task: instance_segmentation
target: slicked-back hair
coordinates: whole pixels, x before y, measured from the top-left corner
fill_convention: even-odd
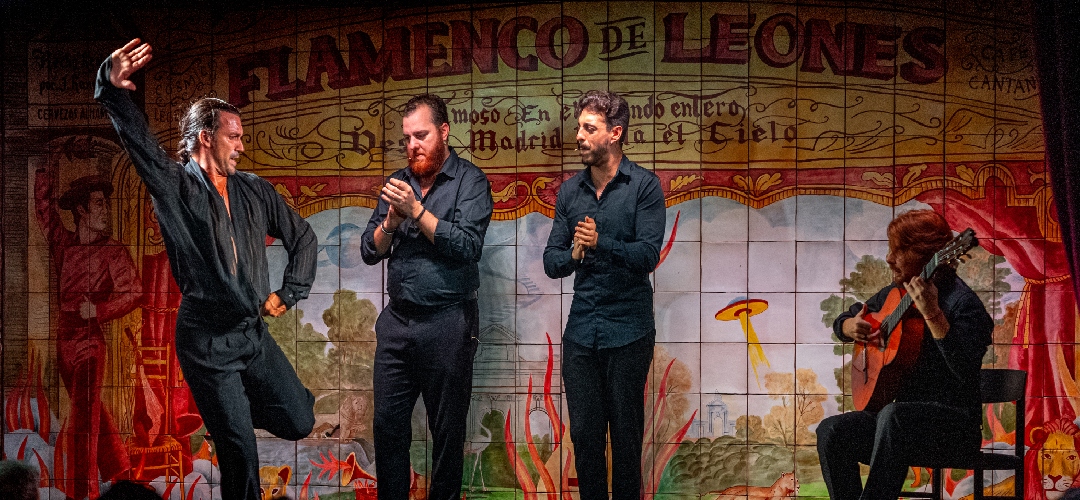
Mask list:
[[[433,122],[436,127],[440,127],[444,124],[448,124],[448,114],[447,107],[442,98],[436,95],[428,93],[415,96],[410,99],[407,102],[402,113],[402,117],[408,116],[415,112],[419,106],[423,105],[428,107],[431,112]]]
[[[629,126],[629,108],[626,100],[614,92],[598,90],[590,90],[575,102],[575,118],[579,117],[583,110],[602,115],[609,130],[616,126],[621,126],[623,131],[619,139],[620,144],[626,144]]]
[[[219,98],[205,97],[195,101],[181,119],[179,124],[180,138],[178,145],[178,153],[182,162],[186,163],[196,150],[199,143],[199,134],[204,130],[208,131],[212,136],[216,133],[220,124],[219,117],[222,112],[228,112],[238,116],[242,115],[237,107]]]

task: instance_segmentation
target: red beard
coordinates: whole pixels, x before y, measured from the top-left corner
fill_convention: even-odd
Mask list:
[[[435,145],[431,154],[414,155],[408,158],[410,168],[414,174],[422,178],[427,178],[437,173],[440,169],[445,159],[442,153],[446,149],[445,144],[441,138],[437,136]]]

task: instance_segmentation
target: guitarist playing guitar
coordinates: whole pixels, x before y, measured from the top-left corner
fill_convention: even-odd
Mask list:
[[[969,229],[955,239],[944,217],[931,210],[913,210],[897,216],[888,226],[889,250],[887,259],[894,281],[863,304],[856,303],[834,321],[833,328],[840,341],[857,343],[852,361],[853,396],[859,410],[825,418],[817,427],[817,446],[824,479],[832,500],[887,500],[899,497],[910,463],[939,457],[944,458],[976,454],[981,443],[981,407],[978,381],[982,358],[992,340],[993,321],[979,298],[949,265],[976,243]],[[864,489],[860,476],[859,462],[871,466]]]

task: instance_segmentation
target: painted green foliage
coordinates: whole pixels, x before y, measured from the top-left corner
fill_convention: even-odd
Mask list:
[[[815,449],[816,437],[809,427],[821,421],[824,415],[825,388],[817,381],[816,373],[809,369],[801,369],[793,373],[770,373],[766,375],[766,388],[769,392],[769,397],[777,402],[764,417],[756,415],[744,415],[736,419],[736,436],[703,437],[693,441],[685,441],[668,465],[661,490],[666,493],[692,493],[722,490],[735,485],[770,485],[781,473],[794,471],[803,483],[821,481],[820,466]]]
[[[484,431],[490,438],[490,443],[482,450],[478,462],[475,456],[466,458],[466,465],[473,463],[477,464],[476,471],[470,474],[468,470],[465,475],[470,480],[467,484],[478,487],[482,482],[474,476],[482,473],[483,484],[487,486],[506,487],[515,487],[517,483],[514,473],[507,459],[506,444],[503,431],[505,423],[505,415],[500,411],[493,409],[483,415],[481,422]],[[523,456],[527,459],[527,450]]]
[[[737,485],[750,484],[754,485],[771,484],[782,471],[790,472],[793,467],[792,449],[778,444],[749,442],[736,436],[721,436],[714,439],[705,438],[684,442],[669,464],[662,483],[664,493],[686,493],[713,492]],[[817,466],[816,461],[813,467],[808,467],[805,473],[813,475]],[[815,474],[820,477],[820,469]]]
[[[340,380],[339,389],[372,391],[372,381],[375,340],[374,326],[379,312],[369,299],[357,299],[355,291],[341,290],[335,293],[332,305],[322,313],[322,318],[328,329],[327,336],[333,345],[327,356],[332,366],[336,368],[337,374],[331,373],[331,380]]]
[[[1000,317],[1005,310],[1001,300],[1002,294],[1011,291],[1011,285],[1004,280],[1013,272],[1009,267],[1000,265],[1007,263],[1003,256],[992,254],[981,247],[976,247],[968,252],[969,258],[957,268],[957,273],[980,298],[991,315],[996,318]]]
[[[855,270],[846,278],[841,279],[839,283],[843,292],[843,296],[831,295],[821,303],[820,308],[824,313],[822,317],[822,323],[831,328],[836,318],[856,302],[864,302],[892,281],[891,270],[885,261],[870,255],[865,255],[855,264]],[[842,343],[833,333],[834,355],[845,356],[848,361],[840,368],[834,370],[837,386],[843,388],[843,394],[835,397],[840,411],[844,412],[854,410],[854,406],[850,394],[850,357],[853,346],[849,343]]]
[[[358,299],[355,292],[348,290],[340,290],[335,293],[331,306],[323,312],[322,317],[328,328],[327,336],[317,332],[310,323],[303,322],[304,311],[292,308],[279,318],[266,318],[269,331],[295,367],[301,380],[316,396],[316,414],[338,413],[341,390],[360,391],[371,391],[375,342],[374,325],[378,312],[373,303],[367,299]]]
[[[328,342],[326,337],[314,330],[311,323],[303,322],[304,310],[294,308],[287,311],[281,316],[276,318],[266,317],[269,332],[296,369],[301,380],[308,388],[319,388],[326,384],[312,385],[313,382],[324,380],[329,369],[329,363],[324,353]]]

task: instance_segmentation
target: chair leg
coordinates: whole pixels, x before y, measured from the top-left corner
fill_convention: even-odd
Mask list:
[[[1015,471],[1014,490],[1014,495],[1016,500],[1024,500],[1026,492],[1026,485],[1024,479],[1024,471],[1022,467]]]
[[[983,500],[985,492],[984,489],[984,471],[981,469],[975,469],[973,479],[973,491],[975,500]]]
[[[934,498],[938,500],[943,500],[943,468],[934,468],[932,474],[932,493]]]

